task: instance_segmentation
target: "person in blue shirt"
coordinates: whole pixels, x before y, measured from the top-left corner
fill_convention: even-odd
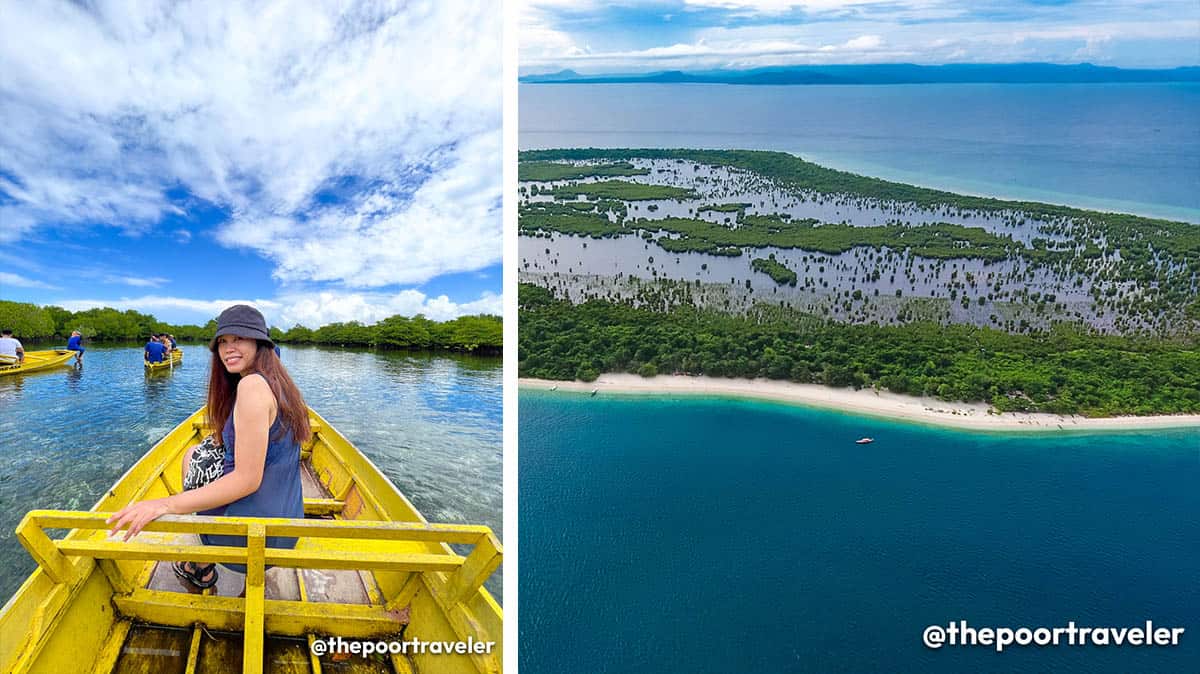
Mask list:
[[[177,349],[177,342],[173,335],[167,333],[166,337],[169,339],[171,349],[173,350]]]
[[[81,363],[83,355],[85,350],[81,343],[82,339],[80,331],[73,330],[67,344],[67,350],[78,352],[75,359],[76,363]]]
[[[145,360],[152,363],[163,362],[167,349],[155,336],[152,336],[145,346],[144,355]]]

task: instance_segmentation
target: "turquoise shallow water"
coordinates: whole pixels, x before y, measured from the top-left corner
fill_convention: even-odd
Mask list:
[[[500,359],[414,353],[284,346],[282,358],[308,403],[370,458],[430,521],[486,524],[502,536],[502,371]],[[89,347],[82,369],[68,367],[22,376],[0,378],[0,444],[7,459],[0,463],[0,603],[6,601],[35,566],[12,533],[26,511],[35,508],[90,509],[100,495],[151,446],[204,403],[208,368],[203,346],[185,346],[184,364],[173,372],[145,374],[139,347]],[[499,595],[502,591],[499,572],[489,579],[488,588]]]
[[[794,153],[827,166],[881,178],[964,193],[1030,200],[1200,222],[1200,83],[1159,83],[1155,84],[959,84],[852,86],[742,86],[686,84],[520,85],[520,149],[575,147],[649,147],[774,150]]]
[[[522,671],[666,672],[959,671],[1078,672],[1200,671],[1200,430],[1032,437],[951,431],[755,401],[721,399],[620,397],[520,391],[520,655]],[[962,619],[974,626],[1140,626],[1145,620],[1188,628],[1176,648],[1011,648],[1000,655],[986,648],[927,650],[920,639],[925,626]],[[865,434],[878,440],[865,448],[852,442]]]

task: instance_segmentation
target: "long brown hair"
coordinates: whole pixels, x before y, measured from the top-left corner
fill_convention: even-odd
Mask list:
[[[277,418],[297,442],[302,444],[308,441],[311,436],[307,407],[299,390],[274,352],[274,347],[264,340],[257,340],[257,350],[253,364],[253,372],[262,375],[267,382],[277,403]],[[214,350],[212,354],[207,400],[207,413],[209,424],[213,431],[214,439],[219,443],[223,443],[222,432],[226,423],[232,414],[236,398],[236,389],[241,376],[227,371],[218,351]]]

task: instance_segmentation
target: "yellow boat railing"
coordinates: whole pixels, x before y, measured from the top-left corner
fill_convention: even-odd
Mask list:
[[[71,558],[93,559],[114,589],[113,603],[123,617],[161,625],[187,627],[198,622],[215,629],[244,629],[244,672],[262,672],[265,633],[308,638],[310,642],[331,623],[338,625],[339,637],[368,638],[396,634],[400,625],[396,613],[410,602],[423,581],[454,628],[463,638],[474,632],[472,618],[463,605],[502,563],[502,546],[487,526],[348,520],[179,516],[164,516],[146,525],[144,532],[246,536],[246,547],[127,542],[115,539],[76,537],[52,541],[44,529],[107,530],[109,513],[37,510],[27,513],[17,530],[17,537],[46,575],[56,584],[73,585],[91,570],[71,562]],[[382,598],[382,605],[318,604],[289,600],[265,599],[265,570],[267,566],[302,568],[406,572],[411,574],[395,596]],[[247,569],[245,599],[145,589],[124,573],[117,561],[144,561],[244,564]],[[475,546],[468,555],[360,550],[334,544],[327,547],[310,544],[320,539],[458,544]],[[299,549],[267,548],[266,537],[296,537],[310,543]],[[476,662],[481,672],[493,669],[488,662]]]

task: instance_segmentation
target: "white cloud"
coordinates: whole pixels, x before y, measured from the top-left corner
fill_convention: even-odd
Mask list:
[[[161,277],[142,277],[111,275],[104,276],[104,282],[112,284],[119,284],[128,285],[136,287],[158,287],[170,281]]]
[[[158,5],[17,3],[6,7],[0,47],[0,188],[14,202],[2,207],[3,235],[12,239],[40,224],[108,225],[136,235],[167,214],[182,212],[166,195],[177,186],[231,211],[234,220],[217,234],[226,245],[251,247],[278,263],[277,277],[296,280],[322,279],[371,285],[381,270],[407,270],[404,278],[482,267],[500,260],[501,15],[491,3],[414,3],[401,7],[381,2],[210,3],[195,1]],[[362,265],[325,269],[335,255],[366,258]],[[318,205],[316,196],[341,190],[342,206]]]
[[[419,284],[441,274],[474,270],[499,262],[501,255],[500,193],[491,189],[501,171],[499,138],[493,134],[483,134],[467,140],[438,160],[448,165],[410,195],[399,195],[389,186],[356,196],[350,204],[316,210],[305,223],[282,217],[238,217],[220,232],[219,239],[227,245],[253,248],[276,263],[275,276],[284,282],[337,281],[353,287],[377,287],[396,284]]]
[[[535,25],[534,39],[521,44],[521,72],[547,72],[566,67],[586,73],[651,71],[669,69],[750,68],[768,66],[907,62],[916,63],[1044,61],[1056,62],[1112,62],[1114,53],[1139,54],[1138,61],[1118,64],[1137,67],[1157,67],[1197,63],[1196,36],[1200,34],[1200,6],[1193,0],[1122,3],[1100,0],[1061,4],[1043,4],[963,3],[940,0],[682,0],[663,11],[703,13],[690,31],[664,30],[670,41],[655,42],[652,18],[630,30],[628,23],[603,27],[604,10],[597,7],[569,8],[557,1],[528,3],[522,14],[522,28]],[[584,51],[575,50],[585,34],[592,47]]]
[[[31,279],[15,274],[7,272],[0,272],[0,288],[7,286],[26,288],[47,289],[58,289],[58,286],[51,285],[35,279]]]
[[[416,290],[410,289],[395,293],[353,293],[328,291],[304,295],[286,296],[279,298],[281,306],[278,312],[280,326],[286,329],[298,323],[313,328],[333,322],[359,321],[365,324],[371,324],[393,315],[413,316],[419,314],[436,321],[450,320],[463,315],[484,314],[502,315],[502,295],[485,293],[475,300],[459,304],[445,295],[430,297]]]
[[[270,320],[270,314],[280,307],[280,303],[274,300],[258,299],[230,299],[200,300],[185,298],[148,295],[139,297],[101,300],[93,299],[60,300],[52,303],[74,312],[82,311],[87,309],[109,307],[123,311],[132,310],[153,314],[157,311],[169,310],[180,310],[214,318],[223,310],[235,304],[248,304],[257,308]]]
[[[651,47],[640,50],[613,52],[596,52],[546,59],[545,63],[583,64],[593,71],[606,69],[725,68],[746,68],[799,63],[851,63],[888,57],[903,56],[909,52],[883,50],[883,38],[877,35],[861,35],[847,39],[839,44],[804,43],[780,37],[767,37],[763,39],[743,39],[735,35],[723,35],[714,29],[711,35],[699,38],[696,42]],[[534,58],[533,64],[540,62]]]

